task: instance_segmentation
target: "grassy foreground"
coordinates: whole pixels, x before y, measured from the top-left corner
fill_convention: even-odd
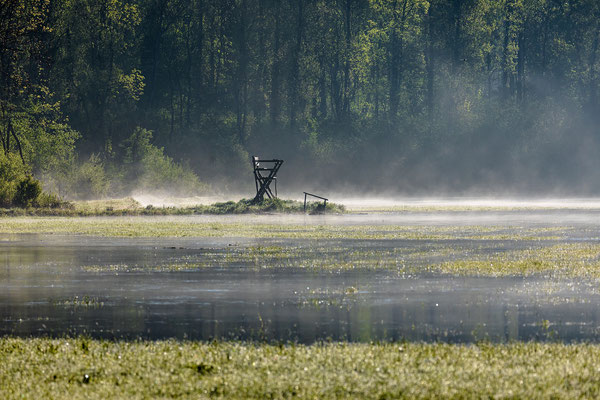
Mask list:
[[[463,345],[431,344],[357,344],[339,343],[305,346],[232,343],[206,343],[169,341],[111,342],[83,339],[30,339],[4,338],[0,341],[0,398],[55,398],[59,399],[102,398],[300,398],[308,399],[353,398],[373,399],[451,397],[456,398],[508,397],[515,398],[595,398],[600,396],[600,346],[587,344],[575,345],[530,343]]]

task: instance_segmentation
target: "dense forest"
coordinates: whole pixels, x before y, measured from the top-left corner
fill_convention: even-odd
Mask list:
[[[600,194],[600,135],[599,78],[600,2],[591,0],[0,0],[0,180],[16,182],[30,172],[52,191],[68,197],[115,196],[138,190],[164,190],[185,194],[220,188],[237,191],[252,190],[249,155],[283,158],[286,162],[280,172],[280,191],[299,188],[400,193]]]

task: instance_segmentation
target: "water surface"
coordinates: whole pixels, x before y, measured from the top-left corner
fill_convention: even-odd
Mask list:
[[[158,338],[201,339],[227,339],[310,342],[325,340],[369,341],[384,340],[414,340],[459,342],[529,340],[598,341],[600,337],[600,296],[597,283],[578,279],[558,279],[542,277],[475,278],[391,271],[323,271],[272,265],[262,269],[261,264],[277,263],[270,259],[250,261],[216,256],[234,251],[243,253],[252,246],[303,246],[319,248],[311,257],[337,256],[358,249],[392,249],[423,254],[439,245],[441,241],[413,240],[342,240],[321,241],[283,239],[223,238],[139,239],[90,237],[70,235],[3,235],[0,239],[0,333],[23,336],[58,336],[83,334],[110,339]],[[442,244],[460,249],[468,256],[478,253],[550,245],[546,242],[503,240],[477,241],[446,241]],[[582,240],[592,240],[593,220],[588,219],[571,235]],[[203,262],[206,267],[170,271],[168,265]],[[424,265],[440,255],[432,251],[432,259],[422,257],[415,261]]]

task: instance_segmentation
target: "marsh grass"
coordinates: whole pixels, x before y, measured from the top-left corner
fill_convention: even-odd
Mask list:
[[[77,296],[64,300],[55,301],[53,304],[56,306],[60,306],[78,308],[78,307],[93,308],[98,308],[104,306],[104,302],[100,300],[96,297],[91,297],[87,295],[80,296],[82,297]]]
[[[570,228],[566,227],[538,228],[528,228],[518,227],[512,228],[488,226],[433,226],[411,225],[337,225],[248,223],[234,222],[203,222],[199,220],[175,217],[163,218],[105,217],[91,218],[53,217],[16,217],[0,219],[0,233],[25,233],[78,234],[113,237],[240,237],[306,239],[362,239],[367,240],[380,239],[433,240],[520,240],[543,241],[561,239]]]
[[[351,249],[341,246],[305,243],[303,246],[283,245],[235,246],[210,250],[204,248],[201,259],[185,257],[165,265],[131,265],[125,264],[85,266],[81,269],[91,272],[161,272],[190,271],[207,268],[239,267],[256,269],[275,268],[288,268],[335,272],[354,270],[374,271],[383,270],[400,274],[406,277],[427,274],[441,275],[502,277],[511,276],[541,276],[549,278],[566,279],[577,278],[600,279],[600,244],[588,243],[566,243],[525,248],[525,249],[490,251],[490,246],[484,249],[468,248],[440,243],[431,244],[424,248],[367,248]],[[442,260],[432,263],[432,259]]]
[[[236,265],[255,268],[289,267],[333,271],[355,269],[375,270],[382,269],[410,274],[421,273],[480,276],[541,275],[547,276],[600,278],[600,245],[595,242],[565,242],[572,234],[573,227],[550,227],[454,226],[338,225],[248,223],[236,222],[204,222],[196,218],[162,217],[109,217],[87,218],[57,217],[0,218],[0,233],[10,234],[29,233],[58,234],[76,234],[115,237],[178,237],[282,239],[281,243],[253,246],[234,246],[205,252],[202,259],[175,261],[169,265],[143,266],[113,265],[115,271],[153,270],[158,271],[176,271],[218,266]],[[424,243],[421,250],[404,245],[395,248],[371,246],[369,241],[398,239]],[[527,243],[525,249],[494,251],[494,247],[506,242]],[[366,241],[362,245],[342,244],[336,240],[351,240]],[[477,251],[477,243],[488,250]],[[91,267],[104,271],[107,267]],[[298,238],[304,241],[294,244]],[[558,240],[564,240],[559,244],[553,244]]]
[[[180,215],[197,215],[212,214],[216,215],[237,214],[259,214],[263,213],[302,214],[340,214],[345,212],[345,208],[342,204],[328,203],[326,207],[317,202],[309,202],[305,211],[303,202],[293,200],[271,199],[265,199],[262,203],[254,204],[251,200],[243,199],[236,202],[232,201],[216,203],[208,205],[199,205],[183,207],[155,207],[151,205],[144,207],[133,198],[124,198],[122,199],[115,199],[65,202],[61,207],[47,208],[33,207],[21,208],[0,209],[0,217],[33,216],[48,216],[79,217],[102,216],[157,216]]]
[[[463,345],[408,343],[371,344],[335,343],[308,345],[273,345],[261,343],[162,341],[110,342],[85,338],[67,339],[22,339],[5,337],[0,340],[0,397],[4,399],[39,398],[71,399],[142,398],[232,398],[240,399],[291,398],[309,399],[358,398],[370,399],[411,398],[596,398],[600,395],[600,346],[591,344],[528,343]]]
[[[134,210],[143,208],[139,202],[130,197],[119,199],[111,199],[97,200],[77,201],[71,202],[73,211],[84,215],[89,214],[93,215],[111,211]]]
[[[560,279],[583,278],[595,280],[600,278],[600,244],[590,243],[576,243],[546,244],[522,249],[506,250],[501,242],[494,247],[489,244],[482,248],[472,247],[462,247],[456,244],[432,243],[422,247],[372,248],[351,248],[310,241],[300,246],[287,244],[244,246],[228,246],[223,248],[203,249],[201,257],[184,255],[167,264],[147,265],[115,264],[82,266],[83,270],[91,272],[165,272],[188,271],[209,268],[248,268],[252,269],[291,268],[333,273],[352,270],[369,271],[389,271],[406,277],[422,275],[482,276],[493,277],[520,276],[536,276]]]
[[[600,245],[595,243],[562,243],[557,245],[524,249],[482,256],[477,256],[459,260],[448,261],[429,266],[430,270],[454,275],[487,276],[518,276],[549,275],[555,277],[570,278],[574,277],[600,279]]]

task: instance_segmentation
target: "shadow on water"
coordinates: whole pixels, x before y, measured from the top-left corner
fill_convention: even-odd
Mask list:
[[[250,268],[238,262],[188,270],[145,270],[144,266],[167,265],[185,260],[199,261],[229,250],[232,239],[117,239],[82,237],[55,237],[40,235],[18,235],[0,242],[0,334],[23,336],[57,336],[85,334],[97,338],[133,339],[137,338],[226,339],[311,342],[324,340],[371,341],[441,341],[454,342],[530,340],[600,341],[600,295],[595,284],[576,279],[560,280],[538,277],[483,278],[442,276],[422,273],[405,274],[392,271],[324,271],[295,268]],[[371,241],[370,246],[428,246],[426,241]],[[365,241],[338,241],[334,243],[339,252],[349,251],[358,246],[369,246]],[[270,240],[236,239],[235,246],[246,246]],[[128,269],[114,266],[124,263],[141,267]],[[493,248],[510,246],[502,241]]]

